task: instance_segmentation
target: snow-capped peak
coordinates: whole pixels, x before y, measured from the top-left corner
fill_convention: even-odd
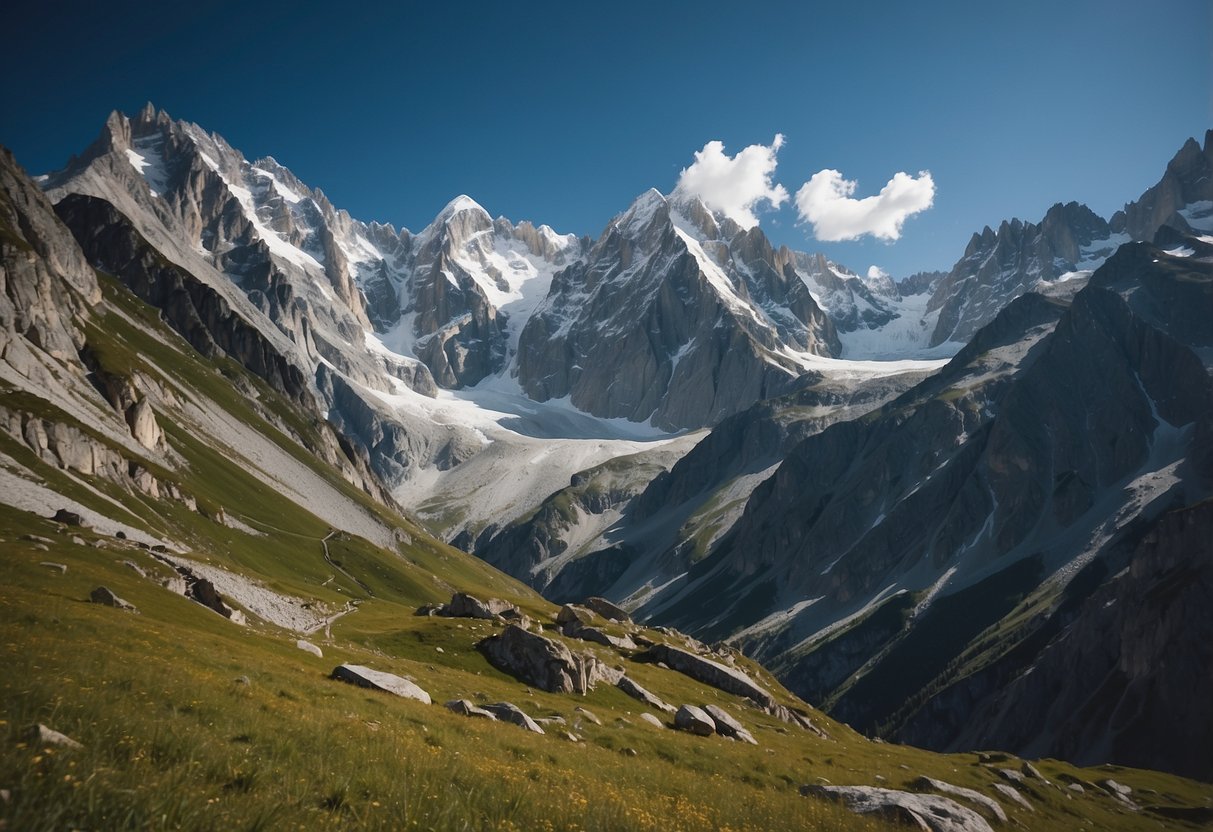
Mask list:
[[[479,213],[491,218],[488,212],[477,202],[469,196],[462,194],[453,199],[438,213],[438,220],[443,221],[448,220],[458,214],[465,212],[474,212]]]
[[[612,225],[617,228],[625,234],[640,230],[649,225],[657,214],[664,209],[668,209],[668,203],[664,195],[655,188],[650,188],[635,199],[628,209],[614,219]]]

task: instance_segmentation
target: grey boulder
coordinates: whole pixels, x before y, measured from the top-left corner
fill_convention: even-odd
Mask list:
[[[717,733],[752,745],[758,744],[750,732],[736,719],[719,706],[709,704],[702,709],[710,716],[715,724]]]
[[[765,708],[771,708],[776,704],[771,694],[755,681],[743,672],[685,650],[660,643],[649,650],[646,655],[649,661],[663,663],[672,669],[726,692],[755,700]]]
[[[492,721],[496,721],[497,717],[491,711],[480,707],[465,699],[459,699],[446,702],[444,707],[453,712],[465,716],[483,718]]]
[[[674,712],[676,709],[624,674],[616,683],[617,687],[626,694],[651,707],[670,713]]]
[[[926,776],[918,777],[910,786],[917,791],[932,791],[954,797],[959,797],[976,806],[989,818],[1005,823],[1007,819],[1006,813],[997,801],[975,790],[958,786]]]
[[[331,678],[339,680],[362,687],[383,691],[405,698],[413,699],[430,705],[432,701],[430,695],[410,680],[393,674],[374,670],[359,665],[343,664],[332,670]]]
[[[874,815],[895,820],[910,827],[931,832],[993,832],[987,821],[975,812],[946,797],[864,786],[839,786],[810,784],[800,787],[801,795],[821,797],[843,803],[852,812],[862,815]]]
[[[483,710],[487,711],[500,721],[511,723],[537,734],[545,734],[543,728],[533,719],[514,704],[506,702],[484,705]]]
[[[515,625],[508,625],[501,633],[487,638],[478,643],[477,647],[493,666],[526,682],[549,692],[585,694],[599,681],[615,683],[622,674],[612,669],[591,655],[574,653],[561,642],[525,630]]]
[[[676,728],[701,736],[710,736],[716,733],[717,727],[713,719],[703,710],[693,705],[685,704],[676,711],[674,722]]]
[[[106,587],[101,586],[94,589],[90,594],[90,600],[92,603],[99,604],[137,613],[136,607],[118,596]]]

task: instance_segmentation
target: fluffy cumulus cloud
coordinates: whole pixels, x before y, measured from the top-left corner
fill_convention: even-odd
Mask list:
[[[679,195],[700,197],[706,206],[727,216],[745,228],[752,228],[760,223],[754,209],[764,202],[776,209],[790,197],[784,186],[772,182],[777,163],[777,153],[784,141],[783,135],[776,135],[771,145],[754,144],[743,149],[733,156],[726,155],[722,141],[710,141],[694,155],[694,162],[681,172],[675,191]]]
[[[902,227],[907,218],[932,206],[936,186],[929,172],[923,170],[916,177],[900,171],[876,195],[859,199],[853,198],[858,182],[844,179],[838,170],[826,169],[815,174],[796,192],[795,205],[801,221],[812,225],[814,235],[818,240],[830,242],[852,240],[868,235],[890,241],[899,239]]]

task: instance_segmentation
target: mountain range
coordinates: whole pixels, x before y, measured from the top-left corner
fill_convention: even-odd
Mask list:
[[[993,746],[1024,754],[1156,768],[1209,779],[1210,622],[1213,455],[1213,135],[1185,143],[1158,183],[1107,221],[1078,203],[1055,204],[1037,224],[1014,219],[976,233],[951,270],[895,280],[780,247],[683,194],[642,193],[594,239],[491,215],[468,196],[456,197],[420,232],[354,219],[270,157],[250,162],[222,138],[149,106],[132,118],[114,112],[95,141],[61,170],[29,179],[8,154],[1,162],[5,282],[0,297],[0,381],[4,386],[5,503],[28,511],[54,504],[151,547],[229,536],[238,551],[255,539],[287,563],[291,547],[225,499],[225,489],[274,491],[339,531],[390,549],[412,546],[408,580],[454,585],[469,570],[488,586],[514,587],[499,569],[559,602],[602,595],[644,621],[726,644],[767,665],[791,691],[865,733],[947,751]]]

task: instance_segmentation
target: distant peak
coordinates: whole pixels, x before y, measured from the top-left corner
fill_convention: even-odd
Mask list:
[[[462,194],[453,199],[444,207],[439,216],[444,218],[453,216],[466,211],[474,211],[487,215],[488,213],[482,206],[469,196]]]

